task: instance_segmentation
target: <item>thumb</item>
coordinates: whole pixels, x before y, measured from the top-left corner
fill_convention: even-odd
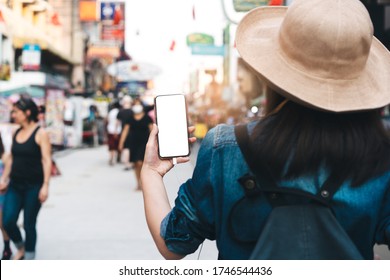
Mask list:
[[[158,128],[156,124],[154,122],[153,127],[151,133],[151,134],[156,135],[158,132]]]
[[[158,128],[156,124],[153,124],[153,126],[151,132],[150,131],[148,142],[152,143],[152,142],[156,141],[156,136],[158,132]]]

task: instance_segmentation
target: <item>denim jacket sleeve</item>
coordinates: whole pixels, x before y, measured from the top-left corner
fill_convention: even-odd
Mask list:
[[[161,236],[165,239],[166,244],[169,250],[175,253],[185,255],[195,252],[199,246],[205,239],[215,240],[214,226],[213,199],[213,190],[210,178],[211,174],[211,165],[213,154],[214,130],[210,130],[203,140],[198,154],[197,163],[192,177],[180,187],[175,203],[174,207],[171,211],[164,219],[161,224],[160,231]]]

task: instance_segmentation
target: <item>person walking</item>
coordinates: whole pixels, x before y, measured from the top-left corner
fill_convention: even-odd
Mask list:
[[[109,165],[114,165],[115,160],[117,157],[118,148],[119,142],[119,137],[121,130],[121,126],[120,122],[117,118],[119,111],[120,106],[119,102],[114,102],[116,103],[113,103],[112,107],[108,114],[107,119],[107,126],[106,126],[108,137],[109,160]]]
[[[125,125],[129,122],[133,115],[133,112],[131,108],[132,104],[132,98],[128,95],[127,95],[122,98],[121,102],[122,107],[119,112],[116,118],[120,121],[122,130],[120,135],[123,135]],[[119,154],[121,154],[121,157],[125,166],[124,170],[127,171],[132,169],[132,165],[130,162],[130,134],[128,133],[123,146],[122,149],[118,150]]]
[[[137,181],[137,186],[136,190],[142,190],[142,185],[140,179],[140,175],[144,157],[146,144],[147,143],[149,134],[152,128],[153,122],[149,115],[145,113],[142,103],[140,99],[135,99],[132,108],[133,116],[128,123],[126,123],[121,137],[119,146],[121,150],[124,146],[125,139],[129,133],[130,137],[129,142],[130,152],[130,160],[134,165],[135,173]]]
[[[8,235],[4,229],[2,224],[3,208],[4,201],[5,197],[5,193],[0,193],[0,226],[4,243],[4,246],[1,260],[8,260],[10,259],[12,255],[12,251],[10,247],[10,239]],[[0,135],[0,177],[3,173],[4,167],[4,163],[6,158],[5,151],[2,139],[1,132]]]
[[[21,127],[14,133],[10,157],[6,161],[4,172],[0,180],[0,191],[3,192],[7,191],[3,208],[3,225],[10,238],[16,246],[17,250],[13,259],[34,259],[37,237],[36,224],[38,213],[42,204],[47,200],[49,192],[49,183],[51,167],[51,147],[48,135],[38,124],[38,108],[32,99],[26,97],[22,97],[13,105],[12,116],[14,120]],[[18,216],[22,209],[24,213],[23,225],[25,233],[25,242],[17,225]]]
[[[248,148],[256,160],[255,174],[269,174],[280,188],[294,188],[315,194],[325,182],[336,182],[338,188],[331,202],[334,216],[353,242],[364,259],[374,259],[374,244],[390,244],[390,138],[381,121],[380,109],[390,103],[390,53],[373,35],[373,28],[369,13],[359,0],[295,0],[290,7],[262,7],[251,10],[241,21],[236,32],[236,46],[242,58],[267,85],[267,103],[264,117],[246,125],[249,136]],[[232,125],[220,125],[208,132],[202,143],[192,178],[181,185],[173,209],[169,204],[163,180],[164,175],[173,167],[173,160],[162,160],[158,157],[157,126],[153,128],[149,138],[141,174],[146,218],[151,233],[159,251],[166,259],[179,259],[194,252],[205,239],[216,240],[220,259],[248,259],[272,209],[271,203],[263,197],[254,203],[238,204],[245,196],[245,189],[237,180],[251,171],[238,145]],[[187,162],[189,158],[178,158],[177,162]]]

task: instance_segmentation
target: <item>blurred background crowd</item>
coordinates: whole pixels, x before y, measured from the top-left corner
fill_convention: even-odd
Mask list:
[[[30,95],[41,109],[40,121],[49,133],[51,143],[55,149],[73,148],[99,145],[107,143],[107,119],[110,108],[126,96],[140,99],[144,107],[150,109],[153,105],[153,98],[159,94],[182,93],[187,97],[190,124],[197,125],[196,136],[200,140],[209,129],[220,123],[237,123],[261,115],[264,102],[264,87],[240,58],[235,48],[234,35],[237,23],[248,10],[260,5],[289,5],[294,0],[199,0],[185,1],[171,0],[167,1],[75,0],[0,0],[0,127],[5,142],[9,141],[11,106],[21,94]],[[389,48],[390,12],[389,0],[362,0],[371,14],[377,38]],[[384,119],[388,118],[388,109],[384,109]]]

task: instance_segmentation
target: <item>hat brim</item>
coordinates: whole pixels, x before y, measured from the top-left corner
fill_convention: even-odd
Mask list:
[[[287,7],[260,7],[250,11],[239,24],[236,35],[236,47],[241,57],[262,77],[279,93],[292,100],[307,106],[334,112],[342,112],[367,110],[384,107],[390,103],[390,53],[374,36],[366,65],[361,74],[357,78],[345,80],[339,79],[326,79],[315,77],[296,69],[285,60],[281,54],[278,39],[279,30],[287,11]]]

